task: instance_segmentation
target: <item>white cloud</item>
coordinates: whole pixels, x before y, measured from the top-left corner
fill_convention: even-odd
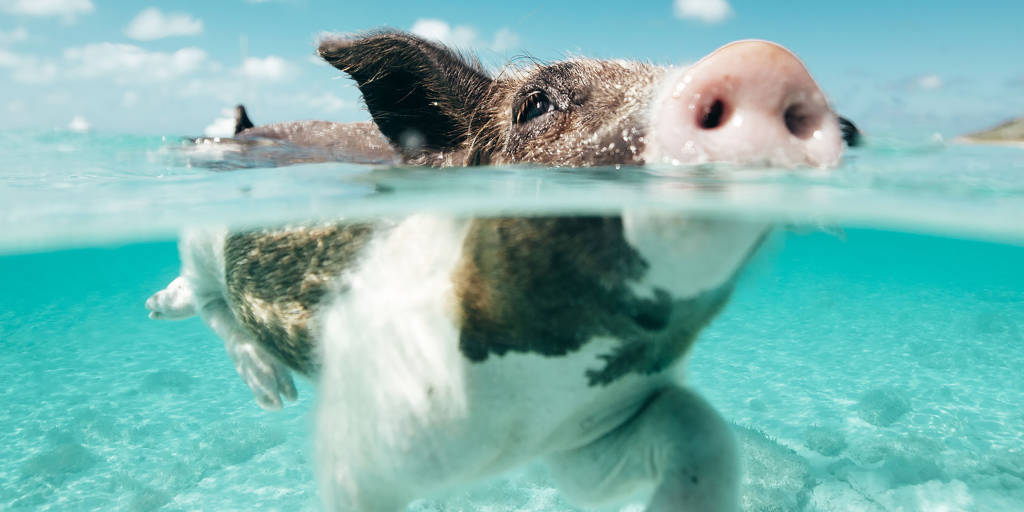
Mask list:
[[[66,22],[71,23],[75,21],[78,15],[92,13],[95,8],[90,0],[0,0],[0,10],[14,14],[39,17],[60,17]]]
[[[252,85],[243,83],[231,76],[225,75],[210,77],[199,77],[190,79],[182,85],[175,88],[171,93],[180,98],[202,98],[206,100],[216,100],[228,104],[234,104],[249,101],[257,88],[252,87]]]
[[[473,28],[466,26],[461,26],[453,27],[443,20],[435,19],[419,19],[412,25],[411,32],[424,38],[441,42],[449,46],[467,49],[475,46],[477,36],[476,32]]]
[[[140,12],[129,24],[125,30],[125,34],[130,38],[142,41],[148,41],[175,36],[187,36],[200,34],[203,30],[203,24],[201,20],[193,18],[188,14],[182,13],[165,13],[155,7],[151,7]]]
[[[520,43],[520,37],[509,29],[503,27],[495,34],[491,49],[497,52],[504,52],[519,47]]]
[[[183,86],[176,89],[178,96],[183,97],[190,97],[211,96],[220,97],[216,94],[223,84],[211,84],[210,81],[197,78],[192,78]]]
[[[88,132],[91,128],[90,123],[83,117],[79,115],[75,115],[68,125],[68,130],[75,132],[82,133]]]
[[[290,73],[292,67],[283,59],[276,56],[268,56],[263,58],[249,57],[244,60],[239,70],[242,75],[252,79],[273,81],[282,79]]]
[[[204,135],[208,137],[232,137],[234,134],[235,122],[233,109],[223,109],[221,112],[221,117],[216,118],[213,122],[204,129]]]
[[[61,105],[66,105],[71,103],[73,99],[71,94],[62,91],[58,92],[51,93],[46,96],[46,103],[50,105],[56,106]]]
[[[310,107],[317,110],[327,112],[335,112],[348,106],[348,103],[331,93],[327,92],[319,95],[306,96],[302,97],[305,103]]]
[[[151,52],[133,45],[109,43],[95,43],[84,46],[65,49],[61,61],[45,60],[34,56],[23,55],[0,49],[0,69],[9,69],[14,80],[23,83],[50,83],[59,77],[77,79],[105,79],[117,84],[163,82],[197,72],[209,63],[207,54],[199,48],[190,47],[171,52]]]
[[[12,68],[18,65],[22,61],[23,57],[17,54],[1,49],[0,50],[0,68]]]
[[[727,0],[674,0],[674,7],[676,16],[683,19],[696,19],[709,24],[718,23],[723,21],[733,15],[733,10]]]
[[[16,70],[13,75],[14,80],[22,83],[39,84],[52,83],[57,76],[59,71],[57,65],[51,62],[38,61],[38,63],[24,66]]]
[[[69,48],[64,51],[64,58],[68,65],[69,74],[76,77],[85,78],[109,77],[116,83],[132,83],[165,81],[196,72],[207,62],[207,54],[199,48],[187,47],[170,53],[162,52],[151,52],[134,45],[110,43],[95,43],[81,47]]]
[[[492,41],[487,41],[479,38],[477,31],[472,27],[464,25],[452,26],[447,22],[439,19],[423,18],[415,21],[410,31],[415,34],[427,39],[435,40],[451,47],[465,50],[478,49],[485,49],[496,52],[504,52],[518,46],[520,42],[519,36],[507,28],[501,28],[495,35]]]
[[[446,42],[446,40],[450,38],[451,28],[449,24],[443,20],[422,18],[415,21],[410,30],[411,32],[424,38]]]
[[[137,105],[139,100],[139,94],[134,91],[130,90],[126,91],[122,94],[121,105],[124,108],[131,108]]]
[[[331,65],[321,57],[318,55],[308,55],[306,58],[307,62],[318,66],[322,66],[331,67]]]
[[[0,46],[6,46],[18,42],[25,41],[28,37],[28,31],[22,27],[19,27],[15,29],[7,32],[0,30]]]
[[[34,84],[47,83],[52,82],[56,77],[59,70],[56,64],[35,57],[13,53],[0,48],[0,69],[6,68],[10,70],[13,79],[17,82]]]
[[[945,84],[943,80],[938,74],[930,74],[919,77],[916,81],[916,85],[921,89],[928,90],[932,90],[940,88]]]

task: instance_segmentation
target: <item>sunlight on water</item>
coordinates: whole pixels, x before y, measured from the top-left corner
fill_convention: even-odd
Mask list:
[[[207,166],[247,167],[266,163],[265,158],[243,158],[227,153],[214,153],[177,138],[116,137],[84,134],[47,133],[34,136],[0,132],[5,167],[0,179],[0,230],[0,248],[56,247],[106,241],[167,238],[187,225],[217,223],[246,226],[302,220],[396,215],[425,209],[480,214],[536,212],[616,212],[625,207],[707,213],[803,224],[836,224],[883,227],[1005,241],[1024,241],[1024,228],[1015,215],[1024,210],[1024,162],[1017,148],[948,145],[929,140],[912,143],[880,139],[850,153],[840,170],[789,172],[716,167],[637,169],[390,169],[351,164],[309,164],[276,169],[256,168],[241,172],[213,172]]]
[[[246,226],[314,219],[388,217],[425,210],[472,214],[617,212],[629,207],[764,220],[786,225],[752,264],[727,308],[701,336],[686,370],[687,380],[734,425],[745,457],[744,510],[997,511],[1024,509],[1024,280],[1024,152],[1015,148],[956,146],[930,140],[875,139],[851,153],[839,170],[788,172],[713,167],[686,169],[389,169],[338,163],[220,171],[200,165],[227,158],[232,169],[261,165],[229,155],[198,154],[177,138],[0,132],[0,273],[0,436],[0,510],[318,510],[311,447],[312,387],[300,382],[298,402],[275,414],[260,411],[224,353],[222,342],[196,319],[173,323],[149,321],[141,303],[179,273],[174,237],[182,226],[210,223]],[[576,511],[555,488],[543,466],[532,466],[451,495],[413,502],[409,510]],[[639,511],[635,502],[618,510]]]

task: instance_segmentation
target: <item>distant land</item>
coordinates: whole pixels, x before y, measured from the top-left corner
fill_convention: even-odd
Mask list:
[[[963,135],[957,139],[958,142],[980,144],[997,144],[1018,145],[1024,147],[1024,117],[1020,117],[989,129]]]

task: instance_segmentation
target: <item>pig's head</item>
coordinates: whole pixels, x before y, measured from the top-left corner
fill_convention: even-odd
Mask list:
[[[849,143],[856,134],[832,111],[825,96],[799,60],[783,47],[763,41],[743,41],[724,46],[688,68],[668,69],[639,62],[577,59],[525,69],[507,69],[493,79],[475,62],[469,62],[447,48],[403,32],[380,32],[353,38],[327,38],[319,45],[320,56],[355,79],[376,125],[410,163],[438,166],[531,163],[553,166],[640,165],[647,163],[689,164],[719,162],[762,165],[828,167],[838,163],[846,139]]]

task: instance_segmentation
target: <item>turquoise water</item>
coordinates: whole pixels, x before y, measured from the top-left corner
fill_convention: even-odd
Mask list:
[[[735,424],[746,456],[746,510],[970,510],[1024,510],[1024,308],[1024,150],[955,146],[924,138],[876,139],[834,172],[793,174],[733,169],[583,171],[523,169],[456,171],[378,170],[339,164],[217,172],[200,165],[227,159],[236,167],[259,164],[227,154],[197,153],[173,138],[40,133],[0,135],[0,376],[0,510],[318,510],[310,458],[312,388],[300,382],[299,401],[274,414],[259,409],[223,351],[222,343],[197,320],[158,322],[147,319],[143,301],[178,274],[174,233],[184,225],[218,222],[242,226],[310,218],[382,215],[427,209],[463,212],[597,212],[637,205],[734,217],[770,219],[785,225],[747,271],[733,300],[700,339],[687,369],[687,381]],[[542,467],[531,467],[472,489],[412,505],[411,510],[572,511],[548,482]]]

